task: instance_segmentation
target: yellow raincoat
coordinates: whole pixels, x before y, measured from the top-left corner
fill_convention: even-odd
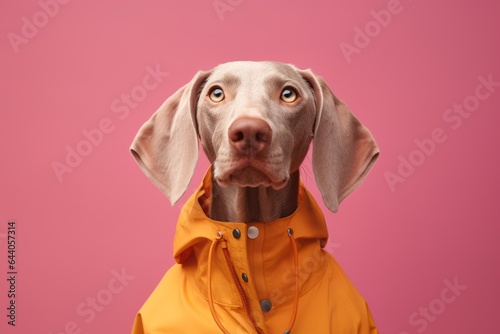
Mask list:
[[[377,330],[367,305],[333,257],[323,249],[327,241],[328,233],[323,214],[314,199],[301,183],[299,193],[298,209],[290,216],[271,222],[240,223],[215,221],[208,218],[203,209],[211,193],[211,177],[209,172],[198,190],[183,207],[178,221],[174,243],[174,256],[177,263],[168,271],[136,316],[131,334],[165,334],[258,333],[281,334],[286,333],[313,334],[378,334]]]

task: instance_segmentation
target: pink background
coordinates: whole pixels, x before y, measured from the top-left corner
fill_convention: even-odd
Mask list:
[[[3,0],[0,5],[1,64],[0,149],[2,153],[0,181],[0,329],[1,333],[129,333],[135,314],[173,261],[171,247],[176,218],[186,196],[173,207],[140,171],[127,149],[138,129],[169,95],[191,79],[195,72],[231,60],[280,60],[319,73],[373,133],[383,153],[365,182],[341,206],[338,215],[325,211],[331,234],[328,250],[334,254],[369,304],[381,333],[499,333],[498,312],[500,269],[498,164],[500,87],[479,88],[482,100],[474,98],[481,76],[500,83],[499,4],[495,1],[390,1],[306,1],[220,0],[232,8],[219,16],[212,1],[67,1]],[[7,326],[7,256],[6,235],[8,219],[17,221],[17,327]],[[67,147],[81,149],[86,155],[58,180],[52,164],[66,164]],[[401,157],[419,164],[391,189],[386,173],[397,175]],[[157,81],[157,87],[148,91],[141,88],[149,67],[170,73]],[[110,131],[88,148],[83,131],[96,129],[104,121]],[[467,118],[450,122],[448,109],[465,102],[472,110]],[[436,130],[446,139],[424,155],[414,140],[428,142]],[[194,191],[208,165],[203,157],[187,193]],[[396,12],[384,26],[377,24],[371,11],[386,13],[388,8]],[[139,96],[133,108],[120,101],[122,94]],[[358,52],[345,57],[340,45],[358,45]],[[315,196],[320,199],[312,177],[304,180]],[[462,286],[455,293],[446,290],[446,281]],[[369,41],[355,35],[366,28],[371,36]],[[128,277],[120,283],[113,275],[123,270]],[[97,297],[97,312],[87,304]],[[10,41],[16,35],[24,40],[20,45]],[[418,312],[430,307],[427,318]],[[303,169],[311,175],[310,162]],[[36,22],[35,31],[25,27]]]

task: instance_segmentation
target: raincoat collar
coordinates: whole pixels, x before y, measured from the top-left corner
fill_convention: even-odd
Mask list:
[[[286,226],[293,229],[295,239],[317,239],[320,243],[321,249],[326,246],[328,239],[328,232],[324,216],[321,210],[313,197],[301,182],[299,187],[298,206],[294,213],[289,216],[270,222],[263,223],[261,222],[246,223],[236,222],[221,222],[210,219],[205,213],[199,201],[202,196],[210,198],[212,187],[212,173],[210,168],[206,173],[202,182],[195,193],[191,196],[182,209],[177,224],[173,247],[175,261],[181,265],[192,254],[194,245],[205,242],[214,238],[221,229],[230,232],[236,228],[246,235],[248,226],[257,226],[265,224],[270,227],[273,226]]]

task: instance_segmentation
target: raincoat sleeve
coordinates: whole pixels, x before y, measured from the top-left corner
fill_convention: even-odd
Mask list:
[[[364,315],[363,320],[358,330],[358,334],[379,334],[379,332],[376,326],[369,308],[365,301],[366,312]]]

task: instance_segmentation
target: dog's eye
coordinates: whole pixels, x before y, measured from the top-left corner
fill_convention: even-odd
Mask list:
[[[223,101],[225,97],[223,90],[219,87],[215,87],[210,90],[209,95],[210,100],[217,103]]]
[[[281,100],[287,103],[291,103],[297,100],[298,96],[298,95],[295,89],[291,87],[285,87],[282,91],[280,96]]]

